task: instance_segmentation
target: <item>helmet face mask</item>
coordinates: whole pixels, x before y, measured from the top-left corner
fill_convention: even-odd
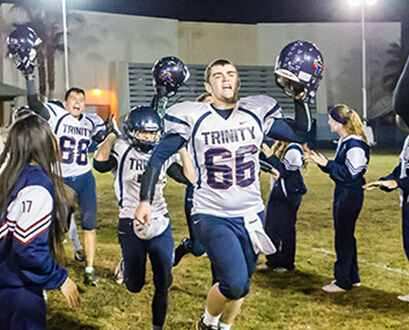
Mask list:
[[[125,135],[128,143],[133,147],[145,153],[153,149],[159,142],[161,138],[163,129],[162,120],[157,112],[153,108],[146,106],[139,106],[131,109],[124,122]]]
[[[291,80],[285,77],[278,75],[276,75],[276,83],[278,87],[282,88],[285,94],[292,98],[301,100],[305,98],[307,91],[304,84],[296,81]]]
[[[323,57],[316,45],[310,42],[298,40],[285,46],[277,58],[275,67],[276,83],[290,97],[307,102],[313,102],[320,82],[322,79],[322,74],[324,67],[324,62]],[[297,83],[304,86],[304,92],[301,91],[301,86],[297,85]]]
[[[168,98],[174,96],[177,92],[178,88],[184,84],[188,80],[190,75],[188,69],[181,60],[176,57],[170,56],[172,57],[165,57],[157,61],[154,65],[152,69],[153,81],[153,85],[155,89],[155,93],[161,98],[165,97]]]

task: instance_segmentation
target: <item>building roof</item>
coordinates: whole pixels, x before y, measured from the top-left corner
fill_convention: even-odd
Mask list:
[[[26,90],[7,84],[3,83],[0,83],[0,100],[3,101],[10,101],[14,99],[14,98],[18,96],[22,96],[26,95]]]

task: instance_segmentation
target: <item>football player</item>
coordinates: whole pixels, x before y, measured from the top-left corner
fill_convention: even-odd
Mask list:
[[[296,108],[294,122],[282,118],[282,110],[275,100],[267,96],[255,96],[238,99],[238,92],[240,81],[236,68],[229,60],[219,59],[209,64],[205,72],[205,89],[212,94],[213,104],[185,102],[171,106],[165,116],[166,135],[153,154],[142,178],[140,201],[134,217],[143,224],[151,222],[151,210],[150,201],[159,172],[162,163],[183,145],[187,142],[192,151],[198,179],[194,187],[192,217],[196,234],[211,261],[213,273],[213,285],[208,293],[205,314],[196,324],[196,329],[230,329],[234,319],[239,312],[243,299],[249,291],[250,280],[256,265],[259,251],[268,255],[276,251],[263,229],[264,207],[260,192],[259,171],[259,149],[265,133],[272,138],[288,141],[302,142],[304,134],[307,129],[307,113],[304,106]],[[322,74],[320,69],[316,74]]]
[[[97,209],[96,186],[89,162],[88,151],[92,139],[100,143],[107,134],[107,129],[103,120],[97,115],[84,113],[85,107],[85,93],[82,89],[74,87],[66,92],[63,105],[59,102],[48,102],[44,104],[38,100],[35,84],[34,69],[35,49],[39,39],[31,29],[27,32],[27,28],[19,29],[12,32],[7,40],[10,54],[15,61],[17,68],[22,72],[26,79],[28,104],[31,109],[48,121],[57,136],[61,154],[62,175],[64,179],[64,183],[71,187],[77,194],[77,199],[81,214],[81,224],[84,231],[84,245],[86,266],[84,274],[84,283],[91,285],[97,285],[97,280],[95,276],[93,266],[96,247],[96,221]],[[115,126],[115,120],[111,117],[111,127]]]
[[[152,304],[153,319],[152,324],[152,330],[162,329],[166,315],[168,296],[168,290],[172,282],[173,242],[171,227],[166,204],[163,195],[163,189],[166,183],[166,174],[181,183],[195,182],[195,175],[193,166],[185,148],[180,154],[183,164],[183,171],[178,163],[179,159],[177,154],[170,157],[161,168],[159,177],[155,187],[155,193],[152,201],[152,221],[150,226],[140,223],[134,219],[134,212],[139,202],[139,195],[142,175],[162,132],[162,120],[158,114],[153,108],[146,106],[141,106],[131,109],[124,122],[124,137],[117,138],[116,134],[110,133],[105,140],[99,147],[94,156],[94,168],[101,172],[113,171],[115,179],[115,190],[119,203],[119,212],[118,235],[122,251],[124,271],[124,281],[129,291],[135,293],[140,292],[145,283],[146,261],[148,254],[152,264],[155,292]]]

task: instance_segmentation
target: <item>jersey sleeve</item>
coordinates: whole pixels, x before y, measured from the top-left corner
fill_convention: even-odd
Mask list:
[[[7,220],[11,223],[15,223],[15,227],[13,237],[14,241],[13,248],[17,256],[21,272],[26,278],[27,283],[43,284],[45,290],[55,289],[59,288],[63,284],[67,277],[67,271],[53,260],[48,245],[48,229],[52,221],[53,203],[53,199],[49,191],[41,186],[28,186],[19,191],[15,199],[9,206],[7,210]]]
[[[51,126],[51,127],[55,128],[57,123],[60,118],[68,113],[68,112],[66,109],[59,106],[53,103],[52,103],[49,102],[44,104],[45,107],[48,111],[50,117],[49,117],[48,121]]]
[[[101,117],[95,114],[86,114],[87,118],[93,123],[93,130],[91,134],[93,138],[94,137],[102,133],[105,133],[106,131],[106,127],[105,123]]]
[[[285,154],[282,161],[284,166],[287,171],[301,171],[302,169],[303,164],[302,153],[298,148],[290,148]]]
[[[199,108],[204,106],[205,104],[194,102],[182,102],[184,103],[176,104],[169,108],[164,118],[164,126],[166,134],[176,134],[181,136],[187,141],[191,138],[192,132],[194,128],[195,118],[198,114],[195,113]]]
[[[341,182],[349,182],[353,181],[358,177],[360,173],[366,169],[368,160],[363,149],[358,147],[354,147],[347,151],[347,152],[344,164],[339,164],[333,161],[329,161],[327,167],[330,173],[330,177],[336,181]]]
[[[259,95],[257,96],[252,96],[240,99],[239,104],[239,108],[249,109],[258,119],[262,127],[264,133],[267,134],[276,119],[283,117],[282,109],[274,98],[264,95]]]
[[[118,162],[119,160],[119,156],[123,154],[130,146],[125,141],[121,139],[117,139],[115,142],[111,151],[111,156],[113,156]]]
[[[179,163],[181,159],[179,154],[177,153],[174,154],[166,160],[162,167],[162,169],[165,173],[173,163]]]

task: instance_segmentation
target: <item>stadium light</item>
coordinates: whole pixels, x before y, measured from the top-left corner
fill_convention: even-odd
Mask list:
[[[363,106],[363,113],[362,118],[365,132],[370,143],[373,143],[373,134],[370,128],[366,129],[367,125],[367,105],[366,82],[366,46],[365,23],[365,5],[372,5],[376,4],[377,0],[348,0],[350,4],[356,6],[360,5],[361,9],[361,15],[362,37],[362,65],[363,69],[362,82]]]
[[[69,80],[69,75],[68,56],[68,52],[67,31],[67,23],[66,16],[67,18],[66,11],[66,1],[62,0],[62,8],[63,28],[63,34],[64,50],[64,54],[65,74],[65,87],[67,91],[70,87]]]

